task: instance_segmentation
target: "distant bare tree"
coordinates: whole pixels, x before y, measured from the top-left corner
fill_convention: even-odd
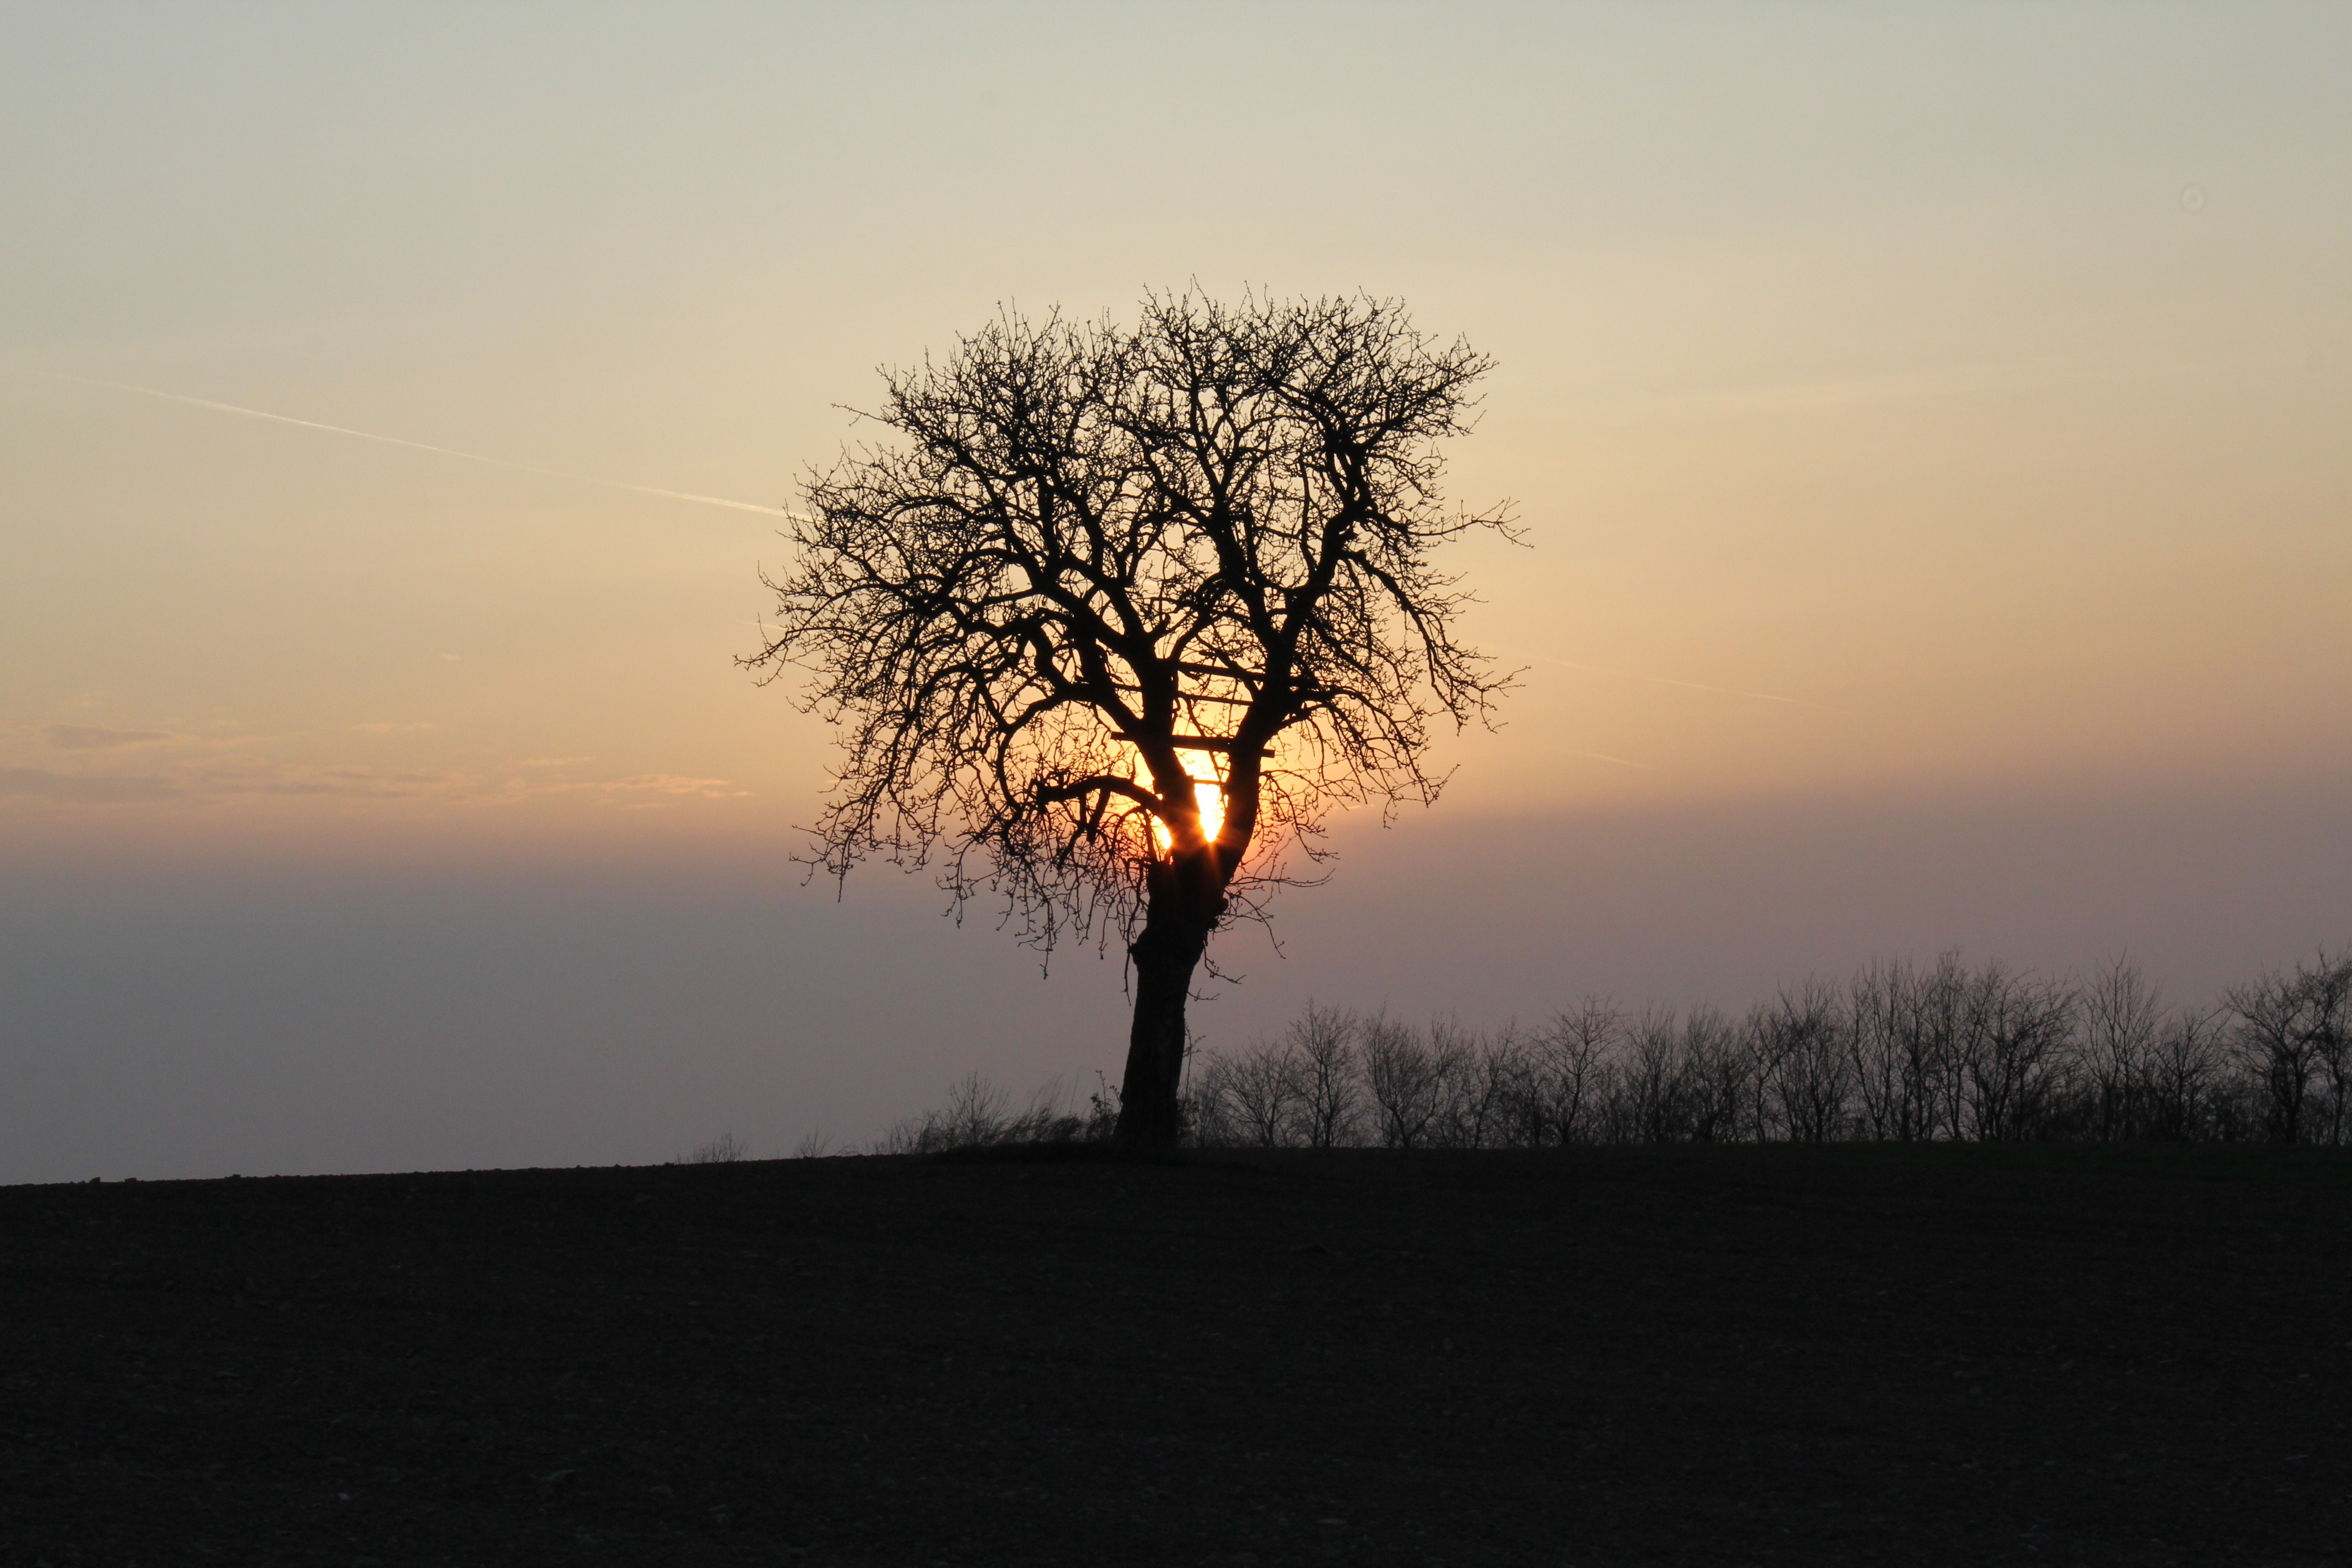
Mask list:
[[[1945,1063],[1957,1017],[1944,1012],[1944,1003],[1957,1003],[1958,986],[1950,980],[1958,960],[1948,952],[1929,977],[1919,974],[1906,960],[1877,960],[1855,975],[1849,985],[1847,1004],[1848,1049],[1865,1122],[1873,1138],[1906,1142],[1936,1138],[1943,1124]]]
[[[1357,1142],[1362,1094],[1358,1083],[1360,1022],[1354,1013],[1310,1005],[1303,1016],[1291,1026],[1286,1037],[1286,1059],[1291,1069],[1290,1091],[1298,1141],[1312,1148],[1331,1148]]]
[[[2346,1131],[2347,1097],[2351,1082],[2352,1016],[2352,952],[2333,958],[2323,950],[2309,963],[2298,962],[2292,973],[2269,973],[2228,993],[2228,1005],[2236,1017],[2232,1038],[2241,1062],[2263,1084],[2268,1135],[2280,1142],[2293,1142],[2307,1138],[2340,1144]],[[2325,1120],[2315,1126],[2311,1120],[2314,1083],[2324,1091],[2317,1111]]]
[[[1529,1147],[1543,1142],[1544,1118],[1538,1064],[1513,1022],[1490,1037],[1468,1037],[1463,1043],[1467,1058],[1452,1108],[1450,1141],[1461,1148]]]
[[[1532,1043],[1512,1021],[1493,1037],[1477,1039],[1471,1085],[1460,1102],[1457,1140],[1468,1148],[1535,1147],[1548,1142],[1548,1113],[1542,1066]]]
[[[1332,808],[1434,799],[1444,779],[1427,761],[1433,723],[1483,721],[1507,680],[1456,637],[1465,595],[1433,552],[1469,532],[1512,531],[1506,517],[1445,509],[1439,443],[1465,432],[1486,357],[1416,331],[1397,302],[1363,299],[1221,303],[1190,293],[1150,297],[1134,329],[1001,316],[940,362],[888,375],[877,421],[899,444],[855,451],[806,482],[793,568],[774,580],[779,628],[748,664],[772,677],[793,666],[813,673],[805,706],[838,726],[844,752],[814,836],[814,861],[837,878],[866,859],[934,868],[955,901],[992,893],[1041,948],[1072,933],[1126,942],[1135,997],[1118,1113],[1121,1140],[1162,1148],[1178,1140],[1189,991],[1213,933],[1287,880],[1286,848],[1309,856]]]
[[[2310,1029],[2321,1066],[2325,1073],[2328,1117],[2326,1142],[2333,1147],[2344,1143],[2347,1130],[2347,1096],[2352,1096],[2352,948],[2334,956],[2319,951],[2308,970],[2302,970]]]
[[[1989,962],[1967,984],[1960,1052],[1969,1135],[1981,1141],[2016,1141],[2039,1131],[2063,1085],[2076,1004],[2072,989],[2059,981],[2011,972],[1997,962]]]
[[[1587,994],[1576,1009],[1555,1014],[1547,1031],[1534,1043],[1543,1096],[1542,1128],[1534,1142],[1569,1143],[1597,1141],[1596,1113],[1611,1094],[1614,1057],[1623,1042],[1625,1023],[1623,1008],[1612,1000]]]
[[[2125,955],[2092,977],[2081,991],[2082,1044],[2084,1068],[2094,1097],[2095,1136],[2111,1142],[2141,1135],[2149,1076],[2166,1017],[2158,989],[2147,980],[2138,964]]]
[[[1718,1009],[1695,1006],[1685,1016],[1678,1047],[1688,1119],[1687,1136],[1699,1142],[1738,1142],[1752,1134],[1756,1104],[1756,1067],[1741,1030]]]
[[[1927,1086],[1933,1111],[1929,1134],[1957,1140],[1972,1136],[1968,1073],[1968,1035],[1971,977],[1957,948],[1939,954],[1932,968],[1909,973],[1907,1001],[1901,1016],[1906,1059],[1917,1064]]]
[[[1537,1093],[1533,1067],[1512,1027],[1488,1039],[1448,1019],[1433,1019],[1424,1032],[1381,1016],[1367,1022],[1365,1036],[1366,1088],[1372,1102],[1377,1140],[1386,1148],[1503,1146],[1518,1140],[1517,1131],[1540,1111],[1529,1110],[1528,1099]]]
[[[1843,1137],[1850,1113],[1854,1071],[1836,985],[1826,980],[1812,977],[1753,1012],[1748,1029],[1775,1118],[1790,1141],[1818,1144]]]
[[[1484,1041],[1452,1019],[1433,1018],[1425,1034],[1436,1082],[1437,1111],[1433,1127],[1434,1142],[1448,1147],[1479,1147],[1487,1109],[1482,1102],[1484,1094],[1483,1069]]]
[[[2306,1135],[2311,1081],[2322,1068],[2320,1040],[2310,1016],[2311,990],[2301,970],[2293,975],[2270,973],[2228,992],[2228,1005],[2235,1016],[2231,1036],[2236,1056],[2245,1069],[2260,1082],[2263,1092],[2266,1134],[2277,1142],[2293,1143]]]
[[[1627,1134],[1636,1142],[1657,1143],[1683,1141],[1690,1136],[1693,1119],[1689,1085],[1678,1011],[1654,1005],[1646,1006],[1628,1028],[1621,1082]]]
[[[1846,1042],[1864,1126],[1871,1139],[1906,1141],[1920,1136],[1912,1077],[1905,1071],[1897,1016],[1905,994],[1897,965],[1887,961],[1875,961],[1848,982]]]
[[[1372,1105],[1376,1139],[1384,1147],[1408,1149],[1423,1145],[1439,1111],[1443,1086],[1436,1063],[1412,1026],[1382,1012],[1364,1021],[1360,1037],[1367,1089]]]
[[[1286,1142],[1304,1110],[1298,1095],[1299,1066],[1286,1045],[1260,1043],[1234,1057],[1211,1057],[1202,1075],[1200,1097],[1216,1109],[1219,1122],[1238,1142],[1260,1147],[1276,1147]]]
[[[2140,1122],[2143,1136],[2166,1142],[2188,1142],[2204,1138],[2211,1133],[2216,1097],[2223,1072],[2221,1029],[2217,1014],[2176,1015],[2165,1020],[2142,1064],[2143,1116]]]

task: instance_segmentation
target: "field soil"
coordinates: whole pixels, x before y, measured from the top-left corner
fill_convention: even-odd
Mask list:
[[[2352,1542],[2352,1160],[2295,1150],[1781,1147],[1464,1154],[1213,1154],[1162,1164],[1034,1154],[0,1188],[0,1562],[8,1564],[948,1564],[2344,1563]]]

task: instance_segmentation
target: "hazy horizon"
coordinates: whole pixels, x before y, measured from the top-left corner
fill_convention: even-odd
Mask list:
[[[2057,971],[2133,952],[2183,1001],[2352,937],[2352,724],[2343,584],[2352,580],[2352,113],[2337,83],[2352,18],[2335,6],[1785,6],[1001,9],[21,7],[0,18],[0,184],[18,221],[0,265],[0,500],[8,550],[0,648],[0,869],[10,1021],[0,1032],[0,1181],[668,1158],[728,1127],[772,1152],[814,1128],[854,1139],[977,1069],[1014,1089],[1117,1072],[1125,1035],[1118,963],[1066,952],[1047,980],[981,908],[952,927],[928,885],[876,868],[835,902],[789,862],[823,786],[826,735],[732,663],[756,647],[778,508],[856,431],[841,407],[1006,306],[1129,317],[1147,287],[1402,297],[1421,326],[1496,355],[1478,433],[1452,448],[1451,499],[1514,502],[1530,544],[1465,547],[1472,640],[1526,674],[1497,730],[1447,742],[1448,795],[1384,834],[1344,821],[1334,879],[1276,906],[1286,958],[1244,930],[1217,951],[1250,978],[1197,1012],[1212,1046],[1274,1029],[1307,997],[1498,1025],[1595,992],[1738,1007],[1791,976],[1950,946]]]

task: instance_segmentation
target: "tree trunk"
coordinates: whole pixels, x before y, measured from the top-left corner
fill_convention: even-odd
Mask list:
[[[1185,1015],[1192,978],[1224,905],[1212,850],[1153,866],[1150,877],[1145,929],[1129,949],[1135,971],[1136,999],[1116,1135],[1119,1144],[1160,1152],[1176,1148],[1181,1131],[1179,1101],[1187,1043]]]

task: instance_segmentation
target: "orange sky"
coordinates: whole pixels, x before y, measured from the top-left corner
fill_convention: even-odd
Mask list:
[[[908,363],[1008,302],[1124,312],[1147,285],[1391,294],[1498,358],[1479,433],[1454,452],[1455,495],[1516,500],[1531,548],[1466,548],[1483,644],[1528,672],[1498,733],[1465,738],[1443,831],[1508,835],[1527,822],[1777,821],[1773,815],[2162,794],[2223,825],[2344,785],[2352,760],[2345,588],[2352,574],[2352,104],[2337,81],[2352,24],[2341,7],[1943,6],[875,9],[12,9],[0,22],[0,169],[13,234],[0,266],[0,853],[65,877],[131,854],[238,875],[289,860],[479,868],[703,852],[781,858],[823,780],[824,735],[730,663],[757,646],[758,569],[782,547],[761,514],[649,490],[777,506],[843,439],[880,363]],[[2092,901],[2053,942],[2090,951],[2131,910]],[[1906,875],[1970,879],[1985,851],[1958,839]],[[299,426],[122,389],[133,385],[287,416]]]

